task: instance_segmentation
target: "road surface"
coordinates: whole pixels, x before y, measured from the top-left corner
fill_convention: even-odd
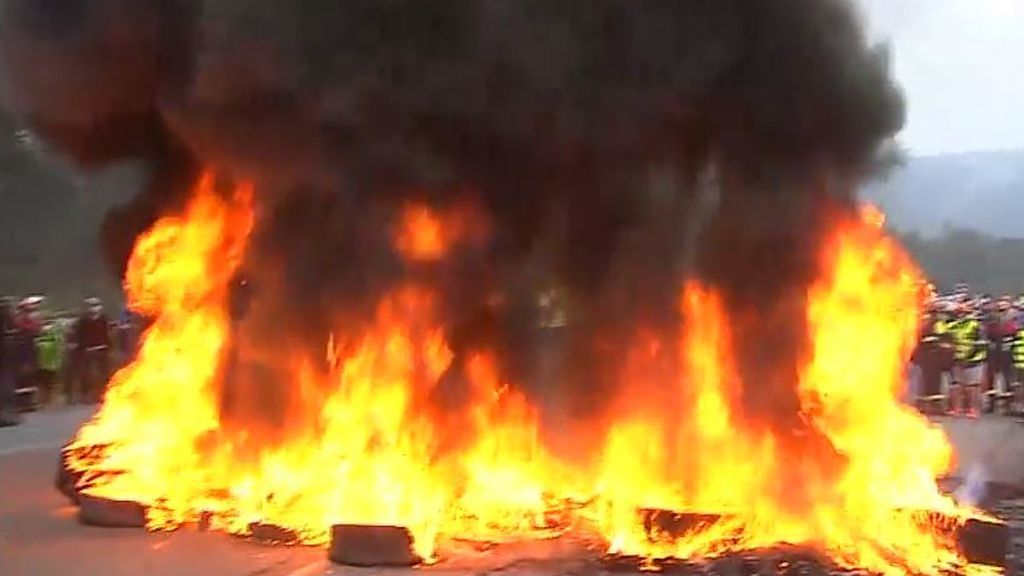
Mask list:
[[[367,576],[409,574],[409,571],[357,570],[328,565],[321,549],[270,547],[223,535],[185,530],[172,533],[150,534],[140,530],[114,530],[84,527],[75,520],[76,511],[52,486],[60,446],[89,415],[88,409],[76,408],[30,415],[24,425],[0,430],[0,576],[324,576],[328,575]],[[1002,418],[971,421],[961,419],[941,421],[957,446],[963,468],[983,465],[991,481],[1019,483],[1024,479],[1024,425]],[[426,572],[438,576],[450,571],[457,574],[484,573],[491,571],[440,566]],[[504,573],[519,572],[505,567],[496,568]],[[565,570],[539,570],[550,575]],[[507,563],[492,556],[487,562]]]
[[[944,428],[956,447],[958,468],[956,472],[957,476],[965,477],[973,473],[981,473],[985,481],[1006,484],[1019,485],[1024,484],[1024,425],[1016,419],[1004,417],[987,417],[980,420],[960,418],[942,418],[938,421]]]

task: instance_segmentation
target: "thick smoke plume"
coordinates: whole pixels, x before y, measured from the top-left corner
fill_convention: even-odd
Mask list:
[[[623,351],[639,329],[674,330],[681,277],[700,277],[720,290],[733,317],[749,416],[780,430],[798,429],[794,383],[806,336],[801,318],[804,293],[815,272],[825,213],[846,209],[879,144],[903,124],[903,100],[889,78],[884,52],[870,47],[849,2],[837,0],[9,0],[2,21],[9,101],[27,122],[87,168],[134,157],[152,165],[151,183],[134,204],[112,213],[104,230],[112,263],[119,272],[133,239],[156,215],[177,205],[187,184],[205,164],[258,184],[261,217],[248,264],[254,302],[247,323],[253,347],[320,346],[340,319],[350,325],[364,320],[381,293],[403,279],[419,278],[443,287],[450,338],[457,349],[498,348],[513,379],[570,399],[569,414],[599,414],[617,381]],[[438,266],[410,267],[395,254],[387,232],[400,206],[419,200],[441,208],[475,201],[490,216],[487,244],[463,249]],[[553,381],[537,383],[533,303],[539,288],[564,285],[572,305],[570,334],[560,349],[568,368]],[[284,391],[271,362],[255,370],[270,398]]]

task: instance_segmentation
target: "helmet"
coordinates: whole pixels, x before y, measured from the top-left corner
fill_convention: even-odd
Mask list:
[[[20,301],[19,307],[27,307],[32,308],[37,307],[41,305],[45,302],[45,297],[40,295],[33,295],[25,298]]]

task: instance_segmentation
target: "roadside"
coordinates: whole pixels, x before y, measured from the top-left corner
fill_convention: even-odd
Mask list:
[[[26,414],[23,422],[16,426],[0,428],[0,457],[32,451],[58,448],[68,441],[74,433],[94,412],[96,406],[74,406],[47,409],[39,412]]]
[[[1014,419],[994,416],[977,419],[939,417],[932,420],[943,428],[956,450],[957,466],[956,475],[963,477],[978,474],[983,481],[1014,485],[1020,485],[1024,479],[1024,425]]]

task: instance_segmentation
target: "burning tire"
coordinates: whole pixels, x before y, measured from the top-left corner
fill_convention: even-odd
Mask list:
[[[664,534],[674,538],[679,537],[688,533],[706,528],[723,520],[723,516],[719,514],[696,513],[690,512],[677,512],[660,509],[641,509],[640,514],[644,524],[644,528],[650,540],[656,540],[659,534]]]
[[[971,563],[1002,567],[1005,563],[1010,544],[1009,526],[1005,523],[989,521],[978,519],[969,519],[956,533],[957,544],[966,559]]]
[[[361,567],[403,567],[414,566],[423,560],[413,552],[411,534],[406,528],[393,526],[334,525],[331,532],[331,543],[328,556],[331,561],[337,564]]]
[[[82,524],[89,526],[109,528],[144,528],[146,523],[146,514],[145,507],[138,502],[130,501],[115,500],[84,494],[78,494],[79,519]]]

